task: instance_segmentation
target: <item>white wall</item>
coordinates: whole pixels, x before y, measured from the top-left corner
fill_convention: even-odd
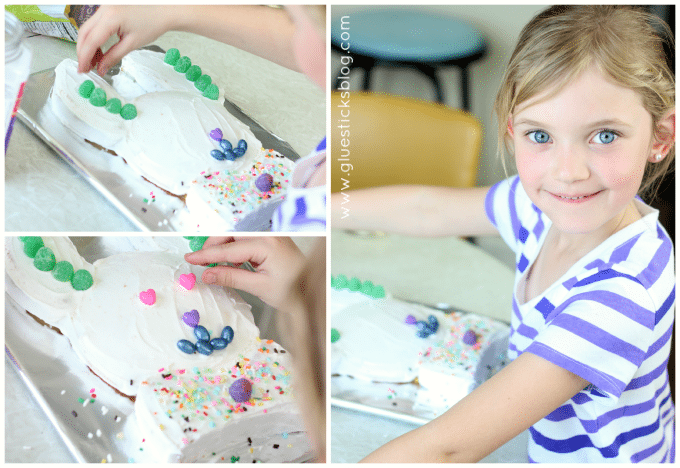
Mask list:
[[[471,110],[482,122],[484,129],[483,143],[478,176],[478,185],[489,185],[506,177],[501,164],[496,155],[497,150],[496,121],[492,111],[494,99],[506,66],[522,27],[537,13],[545,9],[546,5],[526,5],[520,6],[498,5],[433,5],[416,7],[464,20],[475,26],[487,37],[487,55],[481,60],[470,66]],[[430,81],[418,72],[404,69],[382,67],[374,70],[372,78],[372,90],[430,100],[435,99],[434,91]],[[447,106],[460,107],[458,71],[453,67],[439,72]],[[350,15],[354,12],[370,8],[374,9],[391,8],[387,6],[338,6],[331,7],[331,29],[336,24],[333,20],[339,16]],[[340,67],[339,55],[334,53],[331,57],[331,72],[330,81],[332,85]],[[363,76],[362,71],[355,71],[350,82],[351,89],[357,90],[361,87]]]

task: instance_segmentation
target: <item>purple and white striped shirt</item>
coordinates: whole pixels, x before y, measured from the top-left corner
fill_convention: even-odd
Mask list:
[[[636,199],[642,218],[617,232],[571,267],[566,274],[540,295],[523,304],[521,299],[527,273],[540,250],[552,222],[530,201],[516,176],[492,186],[486,198],[486,214],[516,255],[516,276],[514,284],[509,355],[511,360],[526,351],[543,358],[587,380],[591,384],[531,428],[528,451],[530,462],[590,463],[597,462],[674,462],[675,443],[674,408],[671,398],[667,368],[675,309],[675,280],[672,242],[658,221],[658,212]]]

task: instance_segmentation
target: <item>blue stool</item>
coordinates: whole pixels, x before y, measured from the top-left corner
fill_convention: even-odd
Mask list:
[[[437,67],[455,66],[460,69],[463,110],[470,111],[470,98],[468,68],[469,64],[482,58],[486,51],[486,42],[480,31],[463,21],[414,9],[379,9],[356,12],[346,15],[344,24],[339,17],[333,18],[331,30],[331,44],[333,50],[352,57],[353,61],[348,67],[350,74],[353,69],[360,68],[364,70],[363,90],[370,90],[371,69],[379,65],[407,67],[419,70],[432,81],[439,104],[444,102],[444,97],[436,72]],[[335,89],[339,88],[341,77],[335,82]]]

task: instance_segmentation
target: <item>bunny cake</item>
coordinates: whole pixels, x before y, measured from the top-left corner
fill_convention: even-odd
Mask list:
[[[207,461],[228,455],[264,461],[291,461],[305,454],[309,449],[291,390],[291,360],[285,350],[274,342],[261,340],[249,306],[232,290],[205,285],[198,281],[203,268],[187,264],[180,254],[168,250],[123,252],[89,263],[82,259],[69,238],[7,237],[6,242],[6,288],[9,295],[23,308],[39,319],[57,328],[69,341],[74,351],[93,373],[124,396],[134,399],[134,421],[149,450],[160,461]],[[252,449],[282,434],[294,434],[300,439],[294,450],[267,455]]]
[[[76,136],[121,157],[134,170],[161,189],[186,201],[190,213],[197,219],[207,216],[204,225],[233,230],[242,219],[254,212],[268,213],[267,206],[282,201],[294,163],[273,150],[266,150],[249,128],[225,110],[223,91],[187,57],[180,56],[177,49],[171,49],[165,54],[145,50],[135,51],[126,56],[112,86],[93,72],[82,74],[77,73],[77,62],[69,59],[63,61],[55,68],[55,82],[45,106]]]
[[[429,409],[442,410],[451,406],[505,366],[510,327],[500,322],[474,314],[457,312],[447,313],[395,299],[385,292],[383,288],[370,282],[339,275],[331,279],[331,343],[332,373],[370,381],[400,383],[417,382],[419,386],[415,403]]]

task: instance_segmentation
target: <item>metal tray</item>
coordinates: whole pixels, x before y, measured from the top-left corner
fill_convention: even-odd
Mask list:
[[[34,73],[28,78],[18,115],[20,120],[24,123],[60,157],[71,166],[138,228],[143,231],[180,231],[193,230],[185,204],[178,198],[170,195],[144,179],[118,157],[113,156],[92,146],[71,133],[51,113],[43,110],[54,81],[54,69]],[[248,116],[237,106],[225,99],[225,107],[229,112],[248,126],[265,148],[273,150],[294,161],[300,158],[289,144],[265,129],[257,122]],[[259,231],[269,228],[256,223],[254,217],[247,217],[236,226],[236,231]],[[113,67],[104,78],[109,82],[119,71],[119,67]],[[151,46],[146,49],[164,52],[159,47]]]
[[[93,374],[77,356],[66,337],[37,322],[6,293],[5,298],[5,343],[6,359],[11,362],[29,391],[52,424],[74,458],[78,463],[111,462],[158,462],[145,456],[134,421],[134,405],[132,401],[118,393]],[[121,244],[113,238],[72,238],[79,252],[90,262],[107,255],[119,252]],[[276,324],[268,321],[272,314],[265,311],[266,305],[256,297],[240,292],[245,301],[251,304],[256,323],[260,326],[261,336],[276,339]],[[164,243],[163,248],[171,248],[173,238],[161,237],[156,241]],[[298,462],[310,461],[313,454],[308,451]],[[129,242],[132,248],[144,240],[132,238]],[[283,439],[277,443],[284,444],[291,442]]]

